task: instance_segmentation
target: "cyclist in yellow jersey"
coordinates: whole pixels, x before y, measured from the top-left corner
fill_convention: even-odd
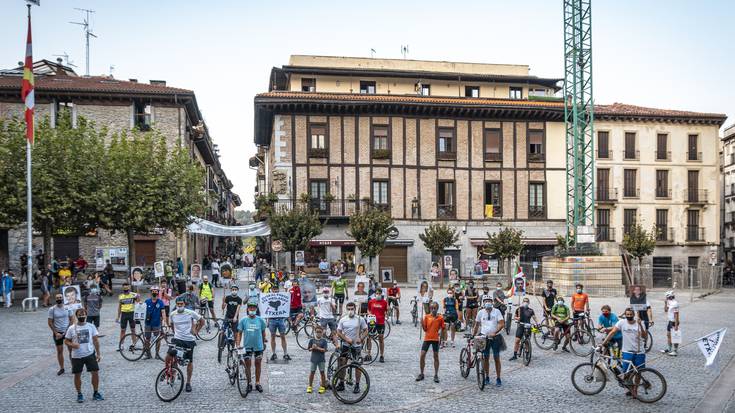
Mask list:
[[[271,291],[272,285],[268,280],[262,280],[258,285],[259,290],[263,293],[268,293]]]
[[[130,291],[130,284],[126,282],[123,285],[123,293],[119,295],[118,311],[117,314],[116,322],[120,323],[121,328],[120,335],[120,341],[121,343],[129,325],[131,333],[133,334],[131,348],[135,346],[136,341],[135,330],[134,309],[135,301],[137,294]]]
[[[209,283],[208,276],[202,276],[202,282],[199,287],[199,293],[200,305],[206,300],[206,305],[209,309],[212,318],[217,318],[214,309],[214,292],[213,285]]]

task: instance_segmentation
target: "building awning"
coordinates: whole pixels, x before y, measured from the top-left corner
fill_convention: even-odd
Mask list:
[[[343,240],[321,239],[314,239],[308,242],[310,247],[329,246],[352,246],[356,245],[355,240]]]
[[[228,237],[232,236],[237,237],[250,237],[259,236],[261,237],[270,235],[270,229],[266,222],[260,222],[248,225],[240,226],[228,226],[198,218],[195,218],[193,222],[187,226],[186,231],[190,233],[202,234],[207,235]]]
[[[557,241],[556,239],[544,238],[523,238],[522,241],[524,245],[556,245]],[[486,238],[471,238],[469,243],[473,246],[479,247],[484,246],[487,240]]]
[[[414,240],[408,239],[387,239],[385,243],[386,246],[413,246],[414,244]]]

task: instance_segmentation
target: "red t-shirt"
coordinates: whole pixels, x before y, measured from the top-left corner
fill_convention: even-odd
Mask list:
[[[395,297],[400,293],[400,289],[399,287],[391,288],[393,287],[389,288],[388,287],[387,293],[389,297]]]
[[[291,297],[290,308],[292,309],[296,309],[302,307],[302,301],[300,287],[296,286],[293,286],[291,292]]]
[[[385,314],[387,310],[388,305],[386,300],[382,299],[378,300],[373,299],[368,302],[368,312],[376,316],[376,325],[385,325]]]

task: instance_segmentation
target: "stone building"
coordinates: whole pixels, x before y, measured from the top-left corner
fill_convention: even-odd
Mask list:
[[[725,262],[731,266],[735,259],[734,255],[735,251],[735,124],[724,129],[724,135],[722,139],[722,180],[723,182],[722,195],[723,202],[722,206],[723,214],[722,246]]]
[[[565,135],[563,102],[556,96],[562,79],[531,76],[529,66],[316,56],[292,56],[288,65],[271,70],[269,91],[255,96],[255,142],[258,147],[258,193],[275,192],[279,205],[287,207],[305,197],[327,222],[322,234],[311,242],[306,265],[318,263],[318,258],[360,260],[353,239],[346,235],[348,215],[368,202],[390,211],[400,235],[388,241],[375,269],[391,267],[399,281],[413,280],[426,273],[437,257],[431,257],[417,236],[430,222],[443,221],[455,227],[461,235],[458,247],[444,252],[451,257],[452,267],[466,275],[479,260],[489,272],[495,272],[494,259],[482,253],[487,235],[507,226],[523,230],[525,247],[521,260],[529,263],[554,249],[557,234],[565,234]],[[717,131],[725,116],[645,108],[616,104],[596,107],[596,129],[607,135],[612,157],[598,160],[598,167],[609,170],[604,188],[623,192],[624,177],[632,177],[628,169],[636,169],[635,196],[610,203],[611,194],[597,203],[605,228],[598,229],[600,242],[622,232],[631,224],[629,209],[636,208],[636,219],[652,226],[656,208],[672,210],[665,225],[680,228],[684,216],[693,224],[676,233],[677,249],[657,248],[657,253],[671,257],[704,256],[707,244],[717,244],[717,217],[706,207],[716,200]],[[670,187],[677,195],[659,199],[654,196],[656,168],[669,169]],[[658,135],[668,135],[666,150],[677,154],[659,162],[653,161]],[[690,135],[696,135],[697,160],[689,160],[682,148]],[[623,144],[631,133],[641,155],[629,160]],[[690,209],[700,211],[696,222]],[[699,171],[696,181],[688,170]],[[696,186],[682,184],[690,178]],[[696,193],[697,199],[683,196]]]
[[[107,76],[78,76],[71,68],[56,62],[42,60],[34,63],[35,85],[35,113],[37,119],[47,117],[53,125],[61,111],[70,111],[73,124],[81,117],[94,121],[97,126],[106,126],[112,132],[137,128],[144,130],[155,128],[163,134],[170,145],[179,145],[187,148],[193,158],[197,160],[206,171],[205,189],[215,195],[208,203],[205,219],[226,224],[234,224],[234,209],[241,201],[231,190],[233,186],[222,169],[217,151],[205,125],[193,91],[169,86],[162,80],[152,80],[148,83],[139,82],[135,79],[123,80]],[[207,236],[186,234],[180,237],[162,229],[150,233],[135,235],[136,256],[133,265],[151,266],[154,261],[184,257],[187,263],[223,248],[226,240]],[[74,258],[81,254],[93,265],[95,247],[127,247],[127,240],[124,233],[111,234],[107,231],[99,230],[89,234],[67,234],[54,236],[52,242],[52,256]],[[0,117],[23,116],[23,104],[20,98],[22,67],[0,71]],[[0,229],[0,261],[9,259],[10,268],[19,269],[18,257],[26,250],[26,233],[24,225],[16,229]],[[39,236],[34,241],[34,253],[44,245]]]

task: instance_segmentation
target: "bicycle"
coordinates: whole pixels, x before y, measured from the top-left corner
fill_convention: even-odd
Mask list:
[[[138,361],[146,354],[150,355],[151,349],[156,348],[163,342],[168,346],[169,340],[174,334],[169,333],[166,326],[162,326],[158,334],[154,335],[151,333],[151,339],[147,339],[144,332],[138,333],[127,333],[119,343],[119,351],[122,357],[129,361]],[[165,361],[160,356],[157,349],[156,354],[156,358]]]
[[[225,371],[227,374],[230,385],[235,385],[238,378],[238,369],[239,359],[236,347],[228,344],[226,364]]]
[[[505,327],[504,327],[506,334],[507,335],[511,334],[510,333],[513,317],[513,307],[512,300],[507,298],[506,302],[505,323]]]
[[[236,322],[233,320],[225,320],[218,326],[220,327],[218,343],[218,354],[217,359],[219,364],[223,363],[222,362],[222,356],[223,352],[227,347],[228,353],[234,346],[234,333],[232,329],[232,325]]]
[[[541,322],[536,328],[536,331],[532,331],[534,341],[539,348],[543,350],[548,350],[552,348],[557,342],[555,338],[554,329],[550,324],[548,319],[544,317]]]
[[[204,320],[204,323],[202,327],[196,335],[197,338],[204,341],[210,341],[214,339],[219,334],[220,326],[219,319],[208,316],[208,299],[202,299],[199,306],[196,308]]]
[[[622,372],[613,362],[614,357],[603,354],[599,348],[593,348],[590,357],[590,362],[582,363],[575,367],[571,374],[572,383],[576,390],[585,395],[594,395],[600,393],[605,387],[608,379],[607,375],[608,371],[612,372],[619,385],[631,392],[637,386],[637,394],[636,399],[644,403],[653,403],[661,399],[667,391],[667,382],[661,373],[654,369],[645,367],[640,369],[632,363],[628,363],[628,371]]]
[[[483,353],[487,344],[487,337],[483,335],[479,335],[474,337],[470,334],[464,336],[471,342],[471,346],[468,342],[468,349],[470,346],[474,350],[474,354],[472,358],[474,367],[475,367],[477,378],[477,385],[480,390],[484,390],[485,387],[486,373],[484,369],[484,359],[485,357]],[[469,368],[466,374],[469,375]]]
[[[460,369],[460,373],[462,377],[466,379],[469,375],[471,369],[476,367],[475,363],[474,352],[473,340],[474,336],[471,334],[464,334],[463,336],[467,341],[466,345],[460,352],[459,361]]]
[[[577,356],[584,357],[589,356],[595,345],[595,337],[590,328],[590,317],[586,313],[577,317],[573,317],[570,335],[570,346],[572,350]],[[573,345],[572,343],[578,343],[578,346]],[[591,342],[592,346],[588,346]]]
[[[411,312],[413,326],[416,327],[418,326],[418,301],[417,296],[415,296],[411,299],[410,303],[411,309],[410,314]]]
[[[531,336],[534,332],[534,329],[537,333],[538,329],[530,323],[519,323],[524,329],[522,338],[521,338],[519,351],[520,351],[519,357],[523,360],[524,365],[528,366],[530,363],[532,355]]]
[[[185,378],[179,366],[187,366],[189,361],[184,358],[186,352],[192,350],[177,346],[171,346],[175,351],[175,356],[168,358],[165,362],[165,367],[157,374],[155,385],[155,390],[158,398],[164,402],[170,402],[176,399],[182,391],[185,383]]]
[[[400,299],[390,300],[390,298],[396,298],[394,297],[389,297],[388,303],[389,302],[388,310],[386,314],[386,324],[396,324],[396,320],[394,315],[397,308],[400,304]],[[386,336],[387,338],[387,333]]]
[[[235,367],[235,376],[237,384],[238,391],[242,398],[246,398],[250,392],[251,378],[246,369],[243,363],[245,355],[247,351],[243,348],[236,349],[237,356],[235,359],[236,366]]]
[[[366,315],[366,321],[368,325],[368,329],[369,335],[373,337],[377,337],[378,335],[376,327],[376,319],[374,315]],[[383,335],[384,339],[390,335],[391,329],[390,323],[386,322],[385,321],[384,326],[385,326]]]
[[[351,350],[343,352],[341,349],[345,344],[342,340],[340,348],[335,350],[330,357],[327,372],[329,384],[334,395],[339,401],[345,404],[354,404],[359,402],[365,398],[369,392],[370,386],[370,379],[368,373],[362,366],[363,359],[359,356],[356,357]],[[347,359],[345,364],[339,367],[339,358]],[[360,380],[363,380],[362,390],[354,391],[356,385],[359,390]]]

